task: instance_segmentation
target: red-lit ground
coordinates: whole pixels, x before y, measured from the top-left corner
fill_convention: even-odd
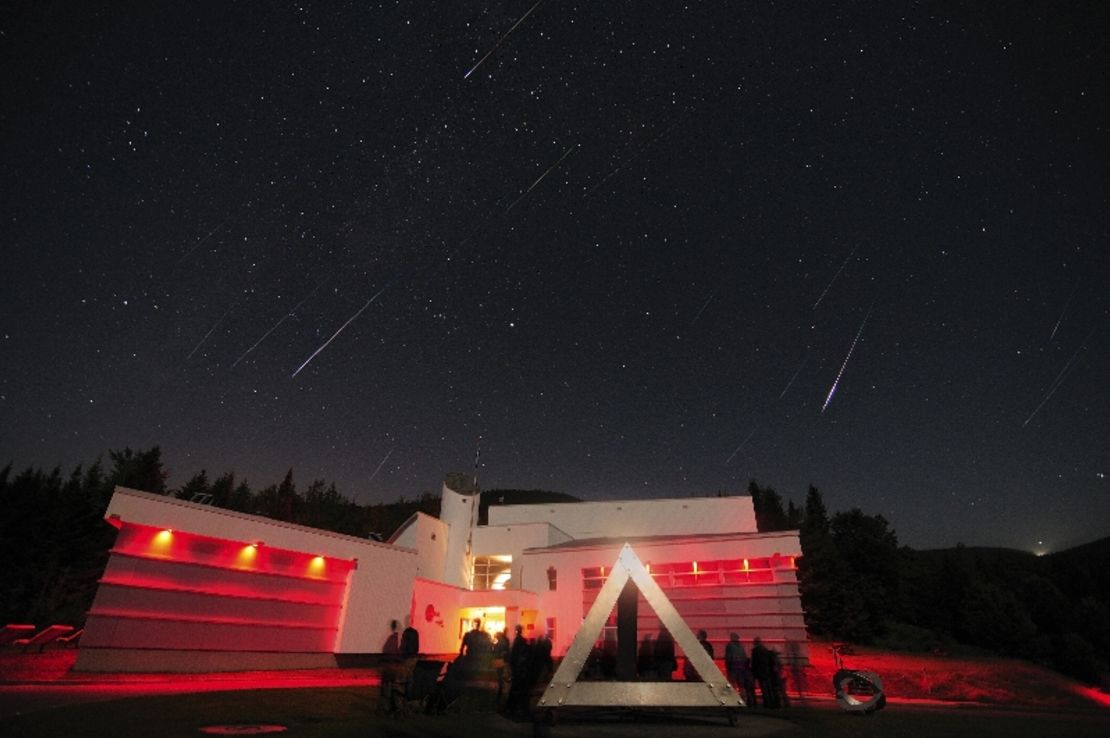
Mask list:
[[[0,685],[26,684],[47,685],[59,687],[93,685],[181,685],[175,691],[211,691],[215,689],[249,689],[309,685],[327,687],[357,684],[376,685],[379,681],[377,672],[371,669],[338,669],[286,670],[184,674],[149,673],[137,674],[113,674],[76,672],[72,669],[78,652],[74,649],[51,649],[41,653],[24,654],[16,652],[0,653]]]
[[[43,654],[0,653],[0,715],[74,702],[95,701],[126,696],[161,695],[241,690],[378,686],[378,673],[372,669],[333,669],[191,674],[90,674],[71,671],[77,654],[75,649],[48,649]],[[1010,659],[961,657],[881,652],[856,646],[854,654],[843,656],[846,667],[873,671],[880,675],[890,702],[971,703],[1051,709],[1110,709],[1110,695],[1029,663]],[[813,643],[810,666],[802,673],[807,700],[831,699],[832,676],[837,667],[825,644]],[[789,673],[791,697],[798,692]]]
[[[890,699],[935,700],[946,702],[963,702],[1055,708],[1110,707],[1110,695],[1088,687],[1050,670],[1025,661],[995,657],[973,657],[874,651],[863,647],[854,647],[855,653],[843,656],[844,667],[875,672],[882,678],[884,690]],[[806,671],[807,689],[812,692],[831,691],[832,677],[836,670],[835,659],[825,643],[813,643],[811,649],[811,666]]]

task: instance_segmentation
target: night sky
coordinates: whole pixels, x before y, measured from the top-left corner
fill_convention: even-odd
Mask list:
[[[967,3],[503,2],[14,3],[0,17],[3,151],[0,161],[0,464],[72,468],[112,449],[160,446],[174,486],[201,470],[244,474],[257,491],[293,469],[299,486],[322,477],[363,505],[436,490],[446,471],[471,470],[479,446],[481,487],[557,489],[590,500],[743,492],[752,477],[800,503],[812,482],[833,511],[855,507],[887,517],[902,542],[921,549],[958,543],[1053,550],[1110,534],[1110,353],[1107,244],[1110,146],[1107,100],[1109,5],[1090,2]]]

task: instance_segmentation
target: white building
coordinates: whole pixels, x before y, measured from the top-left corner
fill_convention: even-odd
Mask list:
[[[481,617],[491,633],[521,625],[528,636],[549,635],[556,657],[565,652],[625,541],[632,547],[691,628],[706,630],[719,658],[731,631],[739,632],[747,647],[756,635],[785,654],[806,658],[806,636],[796,577],[796,559],[801,555],[797,532],[758,533],[750,496],[489,506],[488,525],[478,525],[479,493],[453,474],[443,486],[440,518],[416,513],[385,544],[118,487],[106,513],[120,531],[88,618],[76,668],[91,671],[201,671],[332,666],[346,657],[381,652],[391,620],[410,621],[420,632],[422,653],[454,654],[472,618]],[[651,609],[641,602],[638,626],[641,633],[656,633],[661,626]]]

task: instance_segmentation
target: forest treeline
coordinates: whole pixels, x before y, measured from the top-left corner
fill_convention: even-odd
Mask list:
[[[811,485],[801,506],[753,480],[749,486],[759,531],[799,530],[803,552],[798,572],[807,625],[811,635],[906,650],[947,651],[964,646],[1033,660],[1094,684],[1106,676],[1110,659],[1110,569],[1096,563],[1110,560],[1110,539],[1043,557],[1015,550],[967,548],[917,551],[898,544],[896,533],[881,515],[869,515],[858,509],[829,513],[819,490]],[[231,471],[211,479],[203,469],[175,490],[168,488],[160,449],[110,451],[106,459],[68,471],[30,468],[15,474],[11,463],[0,472],[0,553],[7,565],[0,570],[0,622],[81,624],[90,606],[116,532],[103,518],[115,485],[205,502],[219,507],[361,537],[387,537],[415,512],[439,514],[439,495],[428,492],[392,503],[358,505],[338,492],[334,484],[319,479],[298,490],[291,469],[281,482],[256,490]],[[573,501],[570,495],[536,490],[491,490],[482,494],[482,513],[490,504]]]
[[[961,646],[976,647],[992,653],[1028,659],[1091,683],[1103,682],[1110,671],[1110,569],[1098,562],[1110,561],[1110,538],[1042,557],[1018,550],[964,547],[918,551],[898,544],[896,533],[881,515],[869,515],[856,508],[830,515],[819,490],[811,485],[801,507],[753,481],[749,486],[760,531],[799,530],[803,556],[797,567],[807,626],[812,635],[903,650],[948,651]]]

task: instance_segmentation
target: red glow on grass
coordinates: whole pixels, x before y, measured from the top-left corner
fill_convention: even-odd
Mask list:
[[[1102,707],[1106,708],[1110,708],[1110,694],[1103,692],[1097,688],[1093,687],[1078,686],[1075,690],[1077,694],[1082,696],[1097,703]]]

